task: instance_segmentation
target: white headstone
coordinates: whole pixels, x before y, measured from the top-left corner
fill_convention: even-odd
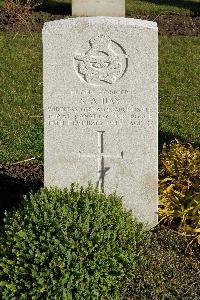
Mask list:
[[[72,0],[72,15],[75,16],[108,16],[121,17],[125,16],[125,0]]]
[[[158,149],[157,74],[157,25],[153,22],[132,19],[103,17],[89,18],[79,18],[62,20],[45,23],[43,31],[44,77],[44,88],[45,150],[44,161],[46,186],[57,186],[63,188],[73,182],[77,182],[85,186],[91,181],[106,193],[110,193],[116,190],[123,198],[125,207],[132,209],[135,215],[152,226],[157,223],[157,179]]]

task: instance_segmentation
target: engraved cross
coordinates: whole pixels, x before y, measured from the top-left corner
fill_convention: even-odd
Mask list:
[[[104,139],[105,131],[97,131],[98,137],[98,153],[97,155],[89,154],[82,154],[81,150],[80,152],[79,150],[79,160],[81,157],[96,158],[97,158],[98,162],[97,167],[98,172],[97,173],[97,184],[96,184],[99,189],[99,190],[104,191],[104,186],[105,178],[106,174],[110,168],[111,167],[105,167],[105,158],[119,158],[123,159],[124,154],[122,150],[119,156],[114,156],[107,154],[105,154],[104,147]]]

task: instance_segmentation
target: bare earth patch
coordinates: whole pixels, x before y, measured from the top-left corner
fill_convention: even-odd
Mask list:
[[[171,14],[161,14],[157,15],[136,15],[135,18],[146,19],[146,20],[155,21],[158,23],[159,33],[160,35],[171,36],[175,36],[179,35],[184,36],[200,36],[200,17],[198,16],[187,15]],[[34,11],[30,12],[30,15],[26,19],[22,17],[15,18],[10,12],[3,8],[0,8],[0,31],[29,32],[41,32],[44,22],[66,18],[66,15],[56,14],[56,15],[40,11],[36,12]]]

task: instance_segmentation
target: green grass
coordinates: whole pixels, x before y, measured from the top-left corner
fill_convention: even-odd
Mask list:
[[[41,37],[39,34],[29,35],[18,35],[1,33],[0,36],[0,101],[1,105],[0,116],[0,163],[9,163],[34,157],[39,157],[41,162],[43,158],[43,131],[42,106],[42,50]],[[164,139],[178,137],[186,141],[199,144],[199,134],[200,130],[199,117],[199,86],[200,70],[198,66],[198,61],[200,49],[200,42],[198,38],[180,37],[168,38],[170,37],[159,37],[159,44],[159,126],[160,136],[164,136]]]
[[[35,156],[41,156],[43,151],[43,121],[41,117],[42,115],[42,48],[40,35],[36,34],[32,37],[29,35],[18,35],[14,38],[14,34],[4,34],[0,33],[0,79],[0,101],[1,105],[0,116],[0,142],[0,162],[11,162]]]
[[[196,13],[200,11],[200,4],[199,0],[168,0],[126,0],[126,9],[127,15],[132,16],[139,14],[151,14],[168,13],[172,13],[187,14]]]
[[[169,13],[173,13],[186,14],[197,13],[200,9],[200,5],[199,0],[144,0],[126,0],[126,12],[127,16],[134,16],[138,14],[150,14]],[[64,8],[64,4],[71,4],[71,0],[47,0],[43,3],[45,3],[45,7],[58,8],[59,6]]]
[[[175,37],[171,38],[165,37],[160,37],[159,42],[159,113],[160,111],[159,120],[159,131],[166,136],[179,137],[186,141],[193,142],[198,144],[200,141],[200,121],[199,108],[200,104],[199,93],[199,86],[200,70],[197,62],[199,58],[200,48],[200,42],[199,38],[193,37]]]
[[[196,13],[200,11],[200,4],[199,0],[126,0],[126,12],[128,16],[134,16],[138,14],[151,14],[168,13],[191,14]],[[71,0],[48,0],[44,1],[44,6],[49,8],[51,12],[54,8],[58,9],[60,6],[60,9],[66,9],[65,5],[68,4],[67,5],[71,4]],[[0,0],[0,7],[3,5],[4,1]]]
[[[199,11],[200,11],[200,5],[199,0],[146,0],[126,0],[126,14],[129,16],[133,16],[139,14],[150,14],[169,13],[173,13],[186,14],[195,13]],[[45,1],[45,6],[56,7],[60,6],[62,7],[65,3],[67,4],[71,4],[71,0],[49,0]]]

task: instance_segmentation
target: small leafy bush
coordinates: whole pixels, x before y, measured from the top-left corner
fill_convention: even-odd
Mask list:
[[[174,225],[180,233],[189,234],[195,234],[200,243],[200,152],[198,149],[194,149],[191,145],[184,145],[177,141],[173,141],[171,144],[169,150],[165,145],[161,159],[161,165],[159,185],[159,213],[160,217]]]
[[[60,190],[56,188],[50,189],[42,189],[35,194],[26,199],[18,210],[5,215],[3,232],[1,236],[0,261],[0,291],[3,299],[63,299],[70,300],[121,299],[122,294],[126,287],[126,282],[135,275],[138,266],[144,263],[143,251],[148,240],[148,233],[144,230],[142,225],[133,220],[131,213],[123,210],[121,199],[114,194],[107,196],[90,186],[84,189],[72,184],[71,189]]]

